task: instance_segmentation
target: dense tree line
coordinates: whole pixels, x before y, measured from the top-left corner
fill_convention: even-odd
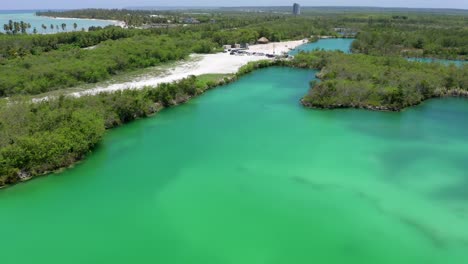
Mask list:
[[[308,18],[283,17],[274,22],[262,22],[257,24],[253,24],[240,29],[232,30],[218,30],[211,34],[212,40],[220,44],[247,43],[255,43],[259,37],[265,37],[271,41],[279,41],[291,39],[308,38],[313,35],[331,35],[335,36],[338,35],[334,31],[331,25],[320,19]]]
[[[183,59],[192,52],[211,52],[217,45],[205,40],[195,39],[191,36],[176,38],[161,36],[135,36],[135,37],[116,40],[110,40],[103,42],[96,48],[87,50],[76,48],[52,51],[38,56],[31,56],[10,60],[6,64],[0,65],[0,72],[9,73],[1,76],[0,81],[0,97],[9,96],[17,94],[37,94],[85,83],[94,83],[107,79],[111,76],[121,72],[154,66],[171,61]]]
[[[290,19],[286,17],[276,16],[243,16],[238,15],[220,18],[214,23],[192,25],[187,27],[163,28],[156,28],[143,30],[137,29],[123,29],[119,27],[109,26],[104,28],[96,27],[91,27],[89,32],[70,32],[53,34],[35,35],[4,35],[0,34],[0,63],[5,59],[16,58],[31,55],[40,55],[41,53],[59,49],[64,46],[73,46],[83,48],[93,46],[110,39],[117,40],[115,39],[128,38],[137,35],[168,35],[172,37],[179,37],[180,35],[193,34],[197,39],[202,38],[212,40],[220,45],[232,43],[246,42],[253,43],[258,39],[258,36],[264,36],[273,40],[281,40],[302,37],[307,37],[317,32],[330,32],[330,28],[324,30],[325,22],[318,22],[312,19]]]
[[[158,111],[163,108],[180,104],[216,85],[229,81],[226,76],[215,76],[199,77],[192,76],[174,83],[162,84],[156,89],[150,87],[140,90],[128,90],[111,93],[104,93],[94,96],[85,96],[78,98],[62,96],[58,98],[35,103],[22,100],[14,100],[0,106],[0,187],[16,183],[20,180],[39,175],[61,168],[69,166],[87,154],[97,145],[107,129],[112,128],[139,118],[145,117]]]
[[[420,103],[429,98],[449,95],[460,96],[468,96],[468,65],[458,67],[454,65],[448,66],[436,63],[427,63],[411,62],[398,57],[371,56],[359,54],[345,54],[338,52],[328,52],[319,51],[311,53],[299,53],[292,62],[293,66],[321,69],[318,76],[322,81],[311,83],[311,88],[308,94],[302,100],[305,106],[321,108],[329,108],[352,107],[382,110],[397,110]]]
[[[103,29],[89,32],[72,32],[41,35],[17,35],[13,36],[7,35],[0,35],[0,64],[6,63],[4,59],[11,59],[28,56],[29,55],[36,55],[69,46],[72,46],[82,48],[93,46],[107,40],[115,40],[123,38],[128,38],[139,34],[148,35],[152,33],[146,31],[126,30],[119,27],[110,26]]]
[[[468,60],[468,27],[444,29],[436,28],[411,30],[406,28],[382,28],[378,27],[358,34],[357,39],[352,46],[352,51],[372,55],[400,55],[408,57],[429,57],[449,59],[453,59]]]
[[[222,45],[238,43],[255,43],[259,37],[264,36],[274,41],[306,37],[312,34],[331,33],[328,29],[323,28],[323,22],[306,19],[279,17],[271,17],[276,22],[263,22],[240,28],[226,28],[237,24],[240,20],[228,25],[223,23],[215,24],[206,24],[168,29],[154,29],[142,30],[111,27],[100,30],[87,32],[73,32],[50,35],[42,35],[0,36],[0,68],[0,72],[9,73],[0,77],[0,97],[10,96],[18,94],[28,94],[32,95],[86,83],[93,83],[107,79],[116,74],[123,72],[157,65],[166,62],[181,59],[193,52],[200,53],[209,53],[214,51]],[[96,46],[91,49],[81,49],[87,47]]]

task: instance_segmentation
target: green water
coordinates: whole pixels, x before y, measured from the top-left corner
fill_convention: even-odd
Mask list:
[[[350,53],[350,49],[351,45],[354,40],[354,39],[337,38],[335,39],[320,39],[317,41],[312,43],[308,43],[304,44],[289,52],[290,55],[295,55],[301,51],[309,52],[318,49],[329,51],[338,50],[342,51],[346,53]]]
[[[183,106],[166,110],[154,117],[138,121],[109,132],[101,146],[82,163],[62,173],[44,177],[0,191],[0,260],[2,264],[45,263],[49,264],[78,263],[259,264],[312,263],[351,264],[440,263],[449,264],[466,263],[468,253],[468,100],[456,99],[433,100],[400,113],[386,113],[357,110],[320,111],[301,108],[299,102],[315,72],[288,68],[267,68],[243,77],[238,82],[213,90]]]
[[[312,43],[308,43],[304,44],[289,52],[289,55],[295,55],[302,51],[308,52],[313,51],[319,49],[328,51],[332,51],[337,50],[342,51],[346,53],[350,53],[351,45],[354,39],[337,38],[335,39],[320,39],[317,41]],[[435,59],[431,58],[406,58],[410,61],[413,61],[427,63],[440,63],[444,65],[449,65],[453,64],[460,67],[464,65],[468,64],[468,61],[456,60]]]

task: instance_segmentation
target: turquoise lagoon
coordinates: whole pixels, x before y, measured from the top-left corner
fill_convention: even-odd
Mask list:
[[[181,106],[165,110],[153,117],[137,121],[108,132],[100,146],[81,163],[70,169],[8,188],[0,191],[0,243],[2,264],[122,263],[218,264],[222,263],[257,264],[311,263],[346,264],[429,264],[466,263],[468,256],[468,100],[454,99],[431,100],[399,113],[377,112],[358,110],[313,110],[303,108],[299,102],[317,72],[310,70],[273,67],[256,71],[231,84],[216,89]]]

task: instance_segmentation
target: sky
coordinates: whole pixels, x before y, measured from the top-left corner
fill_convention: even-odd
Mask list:
[[[351,0],[294,0],[290,1],[286,0],[258,0],[254,1],[248,0],[189,0],[180,0],[176,1],[158,0],[81,0],[77,1],[51,0],[16,0],[14,1],[2,1],[0,8],[2,10],[20,10],[43,9],[66,9],[89,8],[122,8],[130,6],[224,6],[286,6],[296,2],[304,6],[364,6],[387,7],[447,8],[468,9],[468,0]]]

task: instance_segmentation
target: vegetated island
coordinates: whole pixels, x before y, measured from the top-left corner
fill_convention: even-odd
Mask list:
[[[322,81],[312,82],[309,92],[300,100],[304,106],[314,108],[361,108],[374,110],[399,111],[406,107],[416,105],[427,99],[448,96],[468,96],[468,65],[458,67],[454,65],[449,66],[436,63],[429,63],[411,62],[399,57],[370,56],[359,54],[344,54],[340,52],[313,52],[311,53],[299,53],[292,62],[293,66],[321,69],[317,76]]]

